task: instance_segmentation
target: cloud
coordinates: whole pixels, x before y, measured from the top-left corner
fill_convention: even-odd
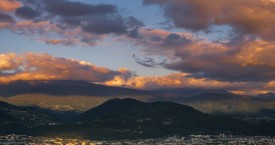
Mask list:
[[[74,46],[76,45],[81,46],[93,46],[99,41],[100,41],[106,37],[105,35],[94,35],[87,32],[83,32],[81,28],[67,29],[63,29],[63,27],[58,26],[48,21],[44,21],[34,22],[30,20],[26,21],[22,21],[11,24],[4,22],[6,23],[0,23],[0,29],[7,29],[14,33],[34,37],[38,40],[44,42],[48,44],[56,45],[60,44]]]
[[[234,29],[234,33],[238,33],[245,34],[254,35],[263,39],[274,40],[275,36],[273,32],[275,29],[274,23],[275,21],[275,5],[274,1],[268,0],[217,0],[176,0],[168,1],[160,0],[144,0],[144,4],[157,4],[163,7],[165,16],[169,19],[172,20],[177,27],[187,29],[195,32],[200,31],[210,31],[216,26],[221,26],[223,25],[230,26]]]
[[[243,82],[248,81],[260,81],[267,82],[273,80],[275,76],[274,61],[274,57],[271,55],[275,53],[275,44],[270,42],[260,40],[258,41],[248,42],[238,46],[237,51],[232,48],[217,44],[211,44],[195,43],[185,47],[185,48],[175,50],[174,55],[179,59],[171,63],[165,65],[166,68],[191,73],[193,77],[200,78],[206,78],[225,81],[230,81],[234,82],[241,81]]]
[[[141,59],[134,54],[132,56],[138,64],[139,64],[146,67],[156,67],[156,66],[158,63],[157,64],[153,58],[146,57],[143,59]]]
[[[37,11],[33,10],[32,8],[27,6],[22,6],[24,7],[21,7],[17,9],[16,10],[16,15],[23,18],[27,19],[31,19],[36,17],[40,15]]]
[[[157,89],[163,89],[182,88],[203,89],[224,89],[228,90],[232,89],[236,89],[240,87],[244,88],[247,87],[252,87],[252,85],[248,83],[234,82],[235,83],[230,82],[220,81],[210,80],[203,78],[198,79],[196,78],[189,77],[189,74],[185,73],[174,73],[164,76],[146,76],[148,77],[140,76],[135,76],[130,78],[126,80],[122,78],[119,76],[117,76],[112,80],[104,82],[104,84],[114,86],[120,86],[134,88],[144,89],[148,90]],[[259,86],[261,85],[256,85]]]
[[[107,37],[127,35],[133,31],[133,29],[137,29],[144,25],[144,24],[132,16],[124,17],[117,11],[117,7],[115,5],[105,4],[88,4],[77,2],[73,2],[66,0],[20,0],[19,5],[13,9],[10,13],[14,13],[15,19],[4,13],[0,13],[0,29],[7,29],[18,34],[31,36],[40,41],[42,41],[48,44],[56,45],[77,46],[93,46]],[[9,1],[14,3],[18,1]],[[15,22],[12,24],[9,22]]]
[[[211,41],[191,33],[173,32],[145,27],[144,23],[131,16],[123,15],[117,10],[117,6],[106,4],[87,4],[65,0],[20,0],[20,2],[13,0],[4,0],[0,2],[0,29],[6,29],[17,34],[30,36],[40,41],[53,45],[80,46],[93,46],[104,39],[110,37],[126,40],[139,48],[140,52],[143,56],[139,58],[134,58],[138,64],[148,67],[162,67],[171,70],[178,71],[178,74],[159,77],[132,77],[128,79],[123,79],[126,75],[119,71],[110,70],[105,73],[96,71],[97,69],[82,66],[79,61],[56,58],[52,56],[33,54],[36,57],[46,57],[50,60],[55,59],[55,61],[47,65],[61,64],[68,67],[60,69],[63,70],[71,70],[66,73],[62,71],[56,67],[48,71],[38,64],[33,67],[26,67],[27,64],[34,61],[29,59],[29,55],[15,55],[15,57],[5,55],[1,56],[2,62],[0,62],[2,79],[13,80],[21,79],[24,77],[32,79],[84,79],[94,81],[100,81],[107,84],[120,84],[140,88],[175,87],[187,87],[187,85],[201,87],[213,86],[213,88],[221,86],[230,88],[234,91],[240,91],[247,92],[252,89],[259,92],[261,91],[272,90],[272,85],[262,85],[265,84],[270,84],[274,81],[275,73],[274,59],[273,55],[275,52],[274,31],[275,5],[273,1],[263,0],[222,0],[218,1],[214,0],[175,0],[171,1],[161,0],[144,0],[144,4],[159,4],[164,10],[164,15],[173,22],[177,28],[183,28],[194,32],[203,31],[208,31],[209,35],[217,26],[230,26],[230,36],[224,38],[220,41]],[[61,60],[66,60],[73,68],[63,64]],[[237,86],[244,87],[241,89],[231,88],[232,84]],[[74,73],[78,65],[81,68],[78,73]],[[251,87],[253,82],[258,87]],[[29,63],[24,65],[23,60]],[[190,83],[195,81],[198,85]]]
[[[1,0],[0,3],[0,10],[7,11],[5,12],[13,11],[20,7],[21,5],[21,3],[16,0]]]
[[[108,4],[100,4],[98,5],[86,4],[78,2],[72,2],[65,0],[43,0],[44,3],[47,11],[51,13],[63,16],[82,16],[94,14],[100,14],[113,13],[117,12],[117,10],[116,6]]]
[[[188,73],[174,73],[163,76],[137,76],[126,68],[122,68],[118,70],[113,70],[103,67],[96,66],[88,62],[64,58],[55,57],[48,54],[42,54],[26,53],[19,55],[14,53],[0,54],[0,83],[6,83],[19,80],[79,80],[96,82],[107,85],[149,90],[158,89],[171,89],[175,88],[196,89],[219,89],[246,94],[253,94],[267,92],[274,92],[275,88],[275,84],[274,81],[264,82],[253,82],[255,81],[240,82],[222,81],[205,78],[197,78]]]
[[[112,79],[117,76],[119,76],[122,78],[127,79],[131,77],[132,73],[126,69],[121,69],[117,71],[102,67],[99,67],[84,61],[79,61],[71,59],[61,58],[56,57],[46,54],[42,54],[26,53],[21,55],[17,55],[12,53],[8,54],[0,54],[0,82],[7,82],[19,80],[82,80],[96,82],[104,82]]]
[[[43,39],[41,40],[48,44],[56,45],[61,44],[67,46],[72,46],[76,44],[80,44],[81,43],[79,39]]]
[[[21,59],[16,57],[16,54],[12,53],[8,53],[10,54],[0,54],[0,70],[2,71],[13,70],[19,67],[21,63],[22,60]]]
[[[144,27],[145,25],[145,24],[134,17],[133,16],[129,16],[128,19],[127,23],[128,25],[133,27],[136,28]]]
[[[153,65],[152,62],[148,62],[148,60],[143,61],[137,60],[136,61],[137,63],[143,66],[148,67],[155,67],[154,63]],[[151,64],[150,65],[150,63],[151,63]]]
[[[168,75],[162,76],[133,76],[127,79],[123,78],[119,76],[114,77],[113,79],[102,83],[106,85],[113,86],[125,87],[138,89],[149,90],[156,90],[154,89],[160,90],[162,89],[167,90],[171,89],[171,90],[175,89],[204,90],[223,90],[238,94],[247,95],[254,95],[266,93],[271,92],[275,92],[275,81],[265,82],[256,82],[252,81],[242,82],[237,82],[223,81],[213,80],[205,78],[195,78],[191,76],[187,73],[173,73]]]
[[[11,16],[8,14],[4,13],[0,11],[0,23],[14,23],[15,21],[12,16]]]
[[[127,27],[124,22],[123,18],[119,15],[118,16],[112,17],[111,18],[107,17],[101,17],[103,16],[96,17],[92,17],[88,22],[87,20],[87,24],[83,25],[82,28],[85,32],[95,33],[100,34],[107,34],[109,33],[122,34],[127,32]]]
[[[160,63],[154,63],[154,66],[158,65],[168,69],[178,71],[189,74],[190,77],[199,78],[205,78],[214,80],[234,82],[246,82],[251,81],[268,82],[273,80],[275,76],[275,67],[273,54],[275,53],[275,43],[273,42],[262,40],[249,40],[233,46],[222,43],[212,42],[206,39],[200,38],[187,33],[180,33],[170,32],[162,30],[158,30],[141,28],[138,33],[141,36],[137,39],[131,39],[130,41],[143,48],[142,53],[148,58],[158,56],[164,57],[166,61],[160,61]],[[138,60],[138,62],[144,62],[141,64],[153,64],[151,63],[146,63],[146,60],[142,61]]]

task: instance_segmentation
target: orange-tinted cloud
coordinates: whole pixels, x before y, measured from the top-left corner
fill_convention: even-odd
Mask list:
[[[99,41],[105,38],[107,36],[101,35],[94,35],[83,31],[79,28],[71,29],[64,29],[48,21],[44,21],[34,22],[30,20],[26,20],[28,21],[21,21],[14,23],[0,22],[0,29],[7,29],[14,33],[19,34],[35,37],[40,41],[44,42],[48,44],[56,45],[60,44],[65,45],[70,45],[93,46]]]
[[[41,40],[46,42],[44,43],[55,45],[62,44],[68,46],[79,44],[81,43],[79,39],[43,39]]]
[[[194,31],[201,31],[199,30],[208,31],[214,28],[213,26],[221,25],[225,25],[230,26],[234,29],[235,33],[241,33],[255,35],[265,39],[271,40],[275,37],[274,33],[272,33],[275,29],[274,23],[275,21],[275,4],[273,0],[202,0],[174,0],[170,1],[160,0],[144,0],[144,4],[159,4],[163,6],[165,16],[172,20],[177,27],[188,29]]]
[[[107,85],[149,90],[156,89],[188,88],[193,89],[221,89],[231,91],[240,94],[252,94],[254,95],[258,93],[273,92],[275,89],[274,80],[266,83],[262,82],[236,82],[212,80],[211,79],[190,77],[190,74],[186,73],[175,73],[164,76],[138,76],[134,75],[128,69],[124,68],[117,70],[113,70],[103,67],[99,67],[84,61],[80,61],[71,59],[55,57],[47,54],[41,54],[27,53],[20,55],[9,53],[9,54],[0,54],[0,82],[3,83],[20,80],[80,80],[96,82]]]
[[[16,54],[12,53],[8,53],[10,54],[0,54],[0,70],[4,71],[6,70],[10,70],[18,68],[20,65],[21,59],[16,57]]]
[[[238,86],[242,86],[246,84],[247,83],[236,83],[217,81],[213,80],[209,80],[202,78],[203,79],[198,79],[190,77],[188,77],[188,74],[182,73],[176,73],[165,76],[151,76],[147,77],[139,76],[132,77],[126,80],[122,78],[119,76],[114,77],[114,79],[109,81],[105,82],[106,85],[115,86],[122,86],[134,88],[145,89],[150,89],[179,88],[192,88],[211,89],[215,89],[234,88],[233,86],[237,87]]]
[[[14,11],[15,10],[21,6],[21,3],[19,1],[15,0],[1,0],[0,3],[0,10],[7,11]]]
[[[132,88],[139,89],[147,90],[162,89],[179,89],[177,88],[185,89],[202,90],[200,89],[207,90],[226,90],[232,93],[243,95],[253,95],[262,94],[270,92],[275,92],[275,81],[271,81],[266,83],[264,82],[235,82],[223,81],[211,80],[204,78],[196,78],[190,77],[190,74],[182,73],[174,73],[164,76],[133,76],[127,79],[120,77],[122,76],[117,76],[110,80],[102,83],[109,86],[115,86]]]
[[[162,30],[140,29],[139,34],[141,37],[138,39],[132,39],[136,44],[141,46],[144,48],[142,52],[148,57],[152,56],[161,56],[167,58],[166,62],[162,62],[158,65],[173,70],[180,71],[189,74],[189,77],[200,78],[205,78],[215,80],[235,82],[244,82],[251,81],[268,82],[273,80],[275,76],[275,67],[273,54],[275,53],[275,44],[273,41],[269,41],[258,39],[252,40],[248,39],[234,46],[218,42],[212,42],[202,38],[197,38],[189,34],[183,33],[173,33]]]
[[[40,54],[26,53],[21,55],[11,54],[1,54],[0,59],[1,59],[0,68],[0,82],[7,82],[19,80],[81,80],[97,82],[102,82],[107,81],[112,79],[116,76],[120,76],[126,79],[132,75],[129,71],[125,70],[126,69],[115,71],[107,68],[101,67],[96,66],[84,61],[79,61],[71,59],[62,58],[54,57],[50,55],[46,54]]]

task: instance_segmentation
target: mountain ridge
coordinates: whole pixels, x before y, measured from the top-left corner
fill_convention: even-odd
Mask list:
[[[7,96],[5,97],[0,97],[0,100],[17,105],[26,105],[24,106],[34,105],[48,109],[59,110],[72,110],[85,111],[93,107],[95,107],[108,100],[114,98],[133,98],[142,101],[152,102],[155,101],[170,101],[191,106],[196,109],[206,113],[256,113],[262,110],[275,110],[275,95],[271,93],[267,94],[259,94],[258,96],[240,95],[235,94],[222,90],[215,90],[201,89],[196,92],[196,89],[179,89],[150,90],[150,91],[116,87],[102,85],[85,81],[63,80],[52,80],[50,81],[18,81],[7,84],[0,84],[0,96]],[[186,97],[186,93],[193,96]],[[196,94],[198,95],[191,95]]]
[[[112,86],[107,86],[99,84],[86,81],[68,80],[38,80],[34,81],[16,81],[8,83],[0,83],[0,96],[5,97],[9,97],[20,94],[29,93],[41,93],[51,95],[86,95],[95,96],[107,96],[128,95],[134,94],[137,95],[153,95],[153,93],[149,91],[138,90],[129,88],[125,88]]]

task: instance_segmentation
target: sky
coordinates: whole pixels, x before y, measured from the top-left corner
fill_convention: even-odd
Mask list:
[[[148,90],[157,89],[181,88],[200,89],[223,89],[233,93],[254,95],[264,93],[275,92],[275,24],[275,1],[270,0],[176,0],[64,0],[0,0],[0,83],[6,83],[19,80],[80,80],[100,83],[106,85]]]

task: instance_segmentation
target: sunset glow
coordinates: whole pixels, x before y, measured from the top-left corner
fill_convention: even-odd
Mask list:
[[[79,80],[99,83],[106,85],[148,90],[166,88],[220,89],[227,90],[237,94],[251,94],[275,92],[275,68],[275,43],[274,38],[275,24],[275,2],[271,0],[203,0],[176,0],[172,1],[156,0],[137,0],[135,7],[120,1],[97,0],[92,2],[87,0],[74,1],[64,0],[39,0],[35,1],[27,0],[1,0],[0,5],[0,27],[1,31],[0,66],[0,83],[6,83],[19,80]]]

